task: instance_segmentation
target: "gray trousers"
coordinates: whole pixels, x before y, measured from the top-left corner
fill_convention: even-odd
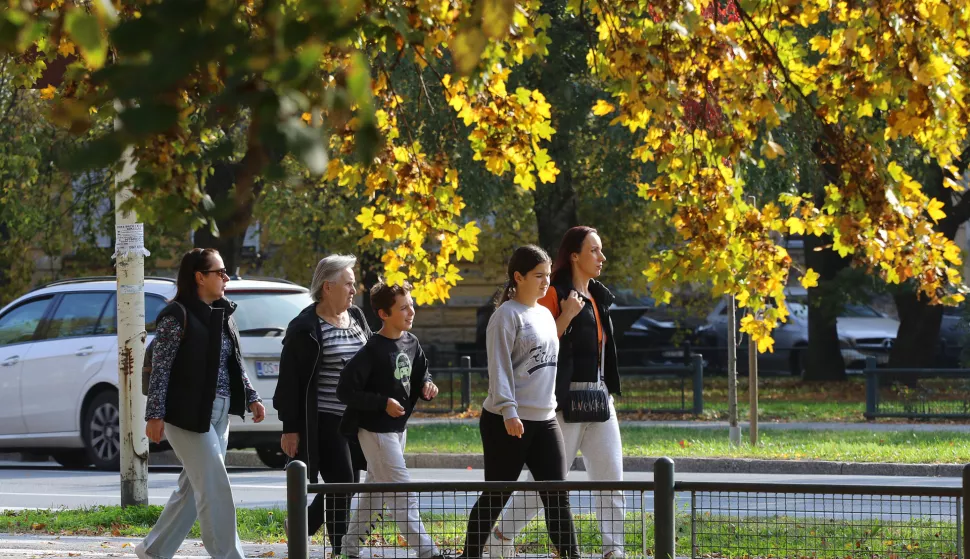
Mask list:
[[[183,466],[178,482],[178,488],[173,492],[160,517],[148,536],[136,548],[137,555],[160,559],[169,559],[174,556],[198,518],[200,525],[203,543],[207,552],[215,559],[241,559],[245,557],[237,532],[235,508],[228,475],[224,461],[227,448],[229,424],[228,413],[229,399],[218,395],[214,401],[210,429],[205,434],[188,431],[167,423],[164,428],[166,436]]]
[[[343,554],[353,557],[359,556],[363,538],[369,531],[375,516],[383,510],[385,503],[388,507],[388,515],[395,521],[408,546],[416,551],[418,558],[429,558],[440,553],[430,536],[425,529],[419,515],[418,500],[415,493],[358,493],[358,507],[353,511],[347,531],[342,541]],[[411,482],[404,456],[406,433],[374,433],[361,428],[357,434],[368,465],[366,482]]]

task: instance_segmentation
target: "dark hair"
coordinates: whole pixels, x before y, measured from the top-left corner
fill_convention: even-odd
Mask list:
[[[376,313],[383,311],[388,314],[391,314],[391,310],[395,303],[397,295],[407,295],[412,290],[412,286],[406,281],[401,285],[388,285],[383,279],[371,288],[370,295],[370,299],[372,310]]]
[[[182,256],[177,278],[177,291],[172,301],[178,301],[184,304],[199,300],[198,291],[198,285],[195,278],[195,273],[207,270],[214,260],[213,256],[219,255],[218,250],[210,248],[205,249],[195,248],[186,253]]]
[[[598,233],[596,229],[586,226],[576,226],[568,230],[564,235],[559,247],[555,263],[552,270],[551,277],[551,282],[557,282],[563,279],[572,279],[572,266],[571,255],[575,253],[580,253],[587,237],[591,234]]]
[[[550,263],[551,259],[543,249],[534,245],[525,245],[516,249],[513,253],[509,261],[507,273],[507,281],[501,296],[497,302],[497,306],[512,298],[512,294],[516,287],[515,280],[515,273],[517,272],[523,276],[535,268],[540,264],[545,263]]]

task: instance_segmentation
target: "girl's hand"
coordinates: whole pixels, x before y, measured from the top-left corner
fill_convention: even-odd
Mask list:
[[[516,418],[505,419],[505,427],[509,435],[514,437],[521,438],[524,433],[524,426],[520,419],[516,417]]]

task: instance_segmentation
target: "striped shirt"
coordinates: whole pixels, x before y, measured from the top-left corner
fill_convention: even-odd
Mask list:
[[[318,366],[318,412],[334,414],[342,416],[347,407],[337,399],[336,390],[342,369],[366,342],[367,338],[357,322],[351,318],[350,327],[346,328],[338,328],[322,319],[319,320],[320,338],[322,350],[320,362]]]

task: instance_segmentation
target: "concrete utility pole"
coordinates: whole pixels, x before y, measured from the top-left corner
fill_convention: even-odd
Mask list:
[[[734,446],[740,445],[740,429],[738,423],[737,390],[737,329],[735,296],[728,295],[727,307],[728,313],[727,333],[728,359],[727,367],[729,408],[729,435],[730,443]]]
[[[146,399],[142,392],[142,367],[144,358],[146,333],[145,323],[144,258],[150,254],[144,247],[144,228],[133,211],[122,211],[123,205],[133,197],[129,182],[135,173],[136,166],[130,146],[122,156],[123,167],[115,178],[116,196],[115,200],[116,234],[115,252],[117,284],[118,350],[119,379],[121,506],[148,505],[148,442],[144,417],[146,409]]]

